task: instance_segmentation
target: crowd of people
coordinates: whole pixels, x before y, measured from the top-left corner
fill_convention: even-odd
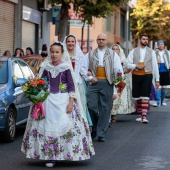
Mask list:
[[[11,53],[9,50],[6,50],[3,55],[4,56],[12,57],[11,56],[17,57],[21,57],[26,55],[30,55],[34,54],[34,53],[31,47],[27,47],[26,50],[25,54],[24,51],[22,48],[16,48],[13,55]]]
[[[14,54],[10,54],[12,53],[8,50],[7,50],[3,53],[3,57],[4,56],[12,57],[10,56],[18,57],[29,56],[34,54],[34,53],[31,47],[27,47],[25,53],[24,50],[21,48],[16,48],[14,52]],[[48,55],[47,49],[47,45],[45,44],[44,44],[42,45],[41,54],[42,57],[47,57]]]
[[[45,112],[45,119],[37,121],[31,118],[31,109],[30,111],[21,149],[27,158],[46,160],[46,167],[53,167],[56,160],[62,160],[77,161],[89,159],[95,154],[92,140],[98,137],[98,142],[104,142],[109,124],[117,122],[116,114],[129,114],[136,111],[140,116],[135,120],[144,123],[148,123],[147,114],[149,107],[149,101],[151,94],[151,88],[154,87],[157,101],[154,106],[166,105],[164,100],[165,96],[165,90],[170,84],[169,73],[170,59],[170,55],[168,51],[164,49],[164,42],[161,40],[158,41],[158,51],[156,52],[148,47],[148,35],[141,35],[139,38],[139,46],[130,51],[129,55],[126,57],[123,50],[119,44],[113,44],[111,48],[107,48],[107,37],[103,32],[97,36],[97,40],[98,47],[84,55],[75,36],[70,34],[64,39],[63,43],[58,41],[54,42],[50,47],[50,53],[41,65],[39,73],[39,77],[47,78],[49,85],[49,95],[43,103],[43,107]],[[121,88],[113,83],[117,73],[120,73],[126,86]],[[65,92],[60,89],[61,85],[65,87]]]

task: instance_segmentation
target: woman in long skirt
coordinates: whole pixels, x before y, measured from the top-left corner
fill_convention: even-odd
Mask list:
[[[122,48],[117,44],[115,44],[112,46],[112,50],[113,50],[119,55],[124,72],[126,79],[125,78],[126,85],[121,94],[117,93],[117,97],[113,102],[113,107],[111,111],[112,123],[116,122],[116,115],[119,114],[129,114],[135,111],[134,102],[132,99],[132,75],[130,71],[126,69],[126,58]]]
[[[88,121],[89,126],[92,126],[92,122],[89,111],[88,110],[87,106],[86,91],[86,85],[85,81],[82,77],[80,72],[81,62],[84,55],[81,49],[80,48],[79,43],[75,36],[73,35],[69,35],[64,39],[63,44],[64,46],[67,50],[69,54],[70,60],[75,73],[75,77],[78,87],[80,95],[81,102]]]
[[[41,120],[35,120],[31,118],[31,110],[29,115],[26,129],[22,143],[21,150],[26,156],[28,158],[44,160],[47,160],[46,167],[53,167],[55,164],[55,160],[63,160],[76,161],[90,159],[91,156],[95,154],[92,142],[89,128],[86,117],[84,115],[84,111],[81,104],[78,90],[75,79],[74,72],[69,62],[68,57],[68,53],[64,52],[63,45],[59,42],[55,42],[51,47],[50,51],[51,53],[51,57],[47,57],[45,61],[42,63],[39,75],[42,77],[47,77],[49,84],[49,91],[50,93],[46,100],[43,102],[43,106],[45,114],[45,118]]]

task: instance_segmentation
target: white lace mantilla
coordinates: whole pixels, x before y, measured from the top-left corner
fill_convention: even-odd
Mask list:
[[[74,68],[76,82],[79,84],[82,84],[83,82],[82,77],[80,75],[81,62],[84,57],[84,55],[80,47],[79,43],[75,36],[70,34],[70,35],[66,36],[63,42],[63,44],[66,50],[67,50],[67,46],[66,41],[67,37],[71,35],[72,36],[74,36],[75,38],[76,43],[75,45],[74,52],[74,56],[73,54],[72,58],[75,59],[75,70]]]
[[[57,66],[54,66],[50,64],[47,64],[45,68],[42,67],[42,71],[40,68],[39,76],[41,77],[43,73],[44,69],[50,72],[51,73],[51,77],[54,78],[56,78],[59,74],[60,73],[70,69],[70,67],[67,63],[63,63]]]

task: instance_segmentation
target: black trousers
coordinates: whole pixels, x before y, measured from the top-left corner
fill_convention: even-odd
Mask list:
[[[90,114],[93,124],[92,130],[95,131],[97,131],[97,136],[104,137],[105,137],[106,132],[109,125],[110,114],[113,102],[112,98],[113,94],[113,85],[110,85],[107,80],[99,79],[98,79],[97,83],[88,86],[87,95],[87,103]]]
[[[132,97],[137,100],[140,99],[149,99],[150,97],[151,90],[152,80],[152,76],[153,78],[152,74],[148,74],[144,75],[132,75]]]

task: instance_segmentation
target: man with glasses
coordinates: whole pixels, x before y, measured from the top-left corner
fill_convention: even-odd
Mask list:
[[[92,131],[92,138],[94,138],[98,135],[98,140],[99,142],[103,142],[105,141],[105,137],[106,131],[109,125],[110,114],[112,106],[113,100],[112,101],[113,93],[113,76],[114,72],[118,72],[119,71],[123,73],[123,70],[121,65],[119,56],[113,51],[110,49],[106,47],[107,43],[107,36],[103,33],[102,33],[97,36],[97,40],[98,48],[95,49],[89,52],[83,59],[81,69],[81,73],[84,78],[86,81],[90,81],[90,85],[88,86],[87,95],[87,101],[88,107],[93,124]],[[89,76],[87,75],[88,71],[89,69],[92,74],[93,75]]]

